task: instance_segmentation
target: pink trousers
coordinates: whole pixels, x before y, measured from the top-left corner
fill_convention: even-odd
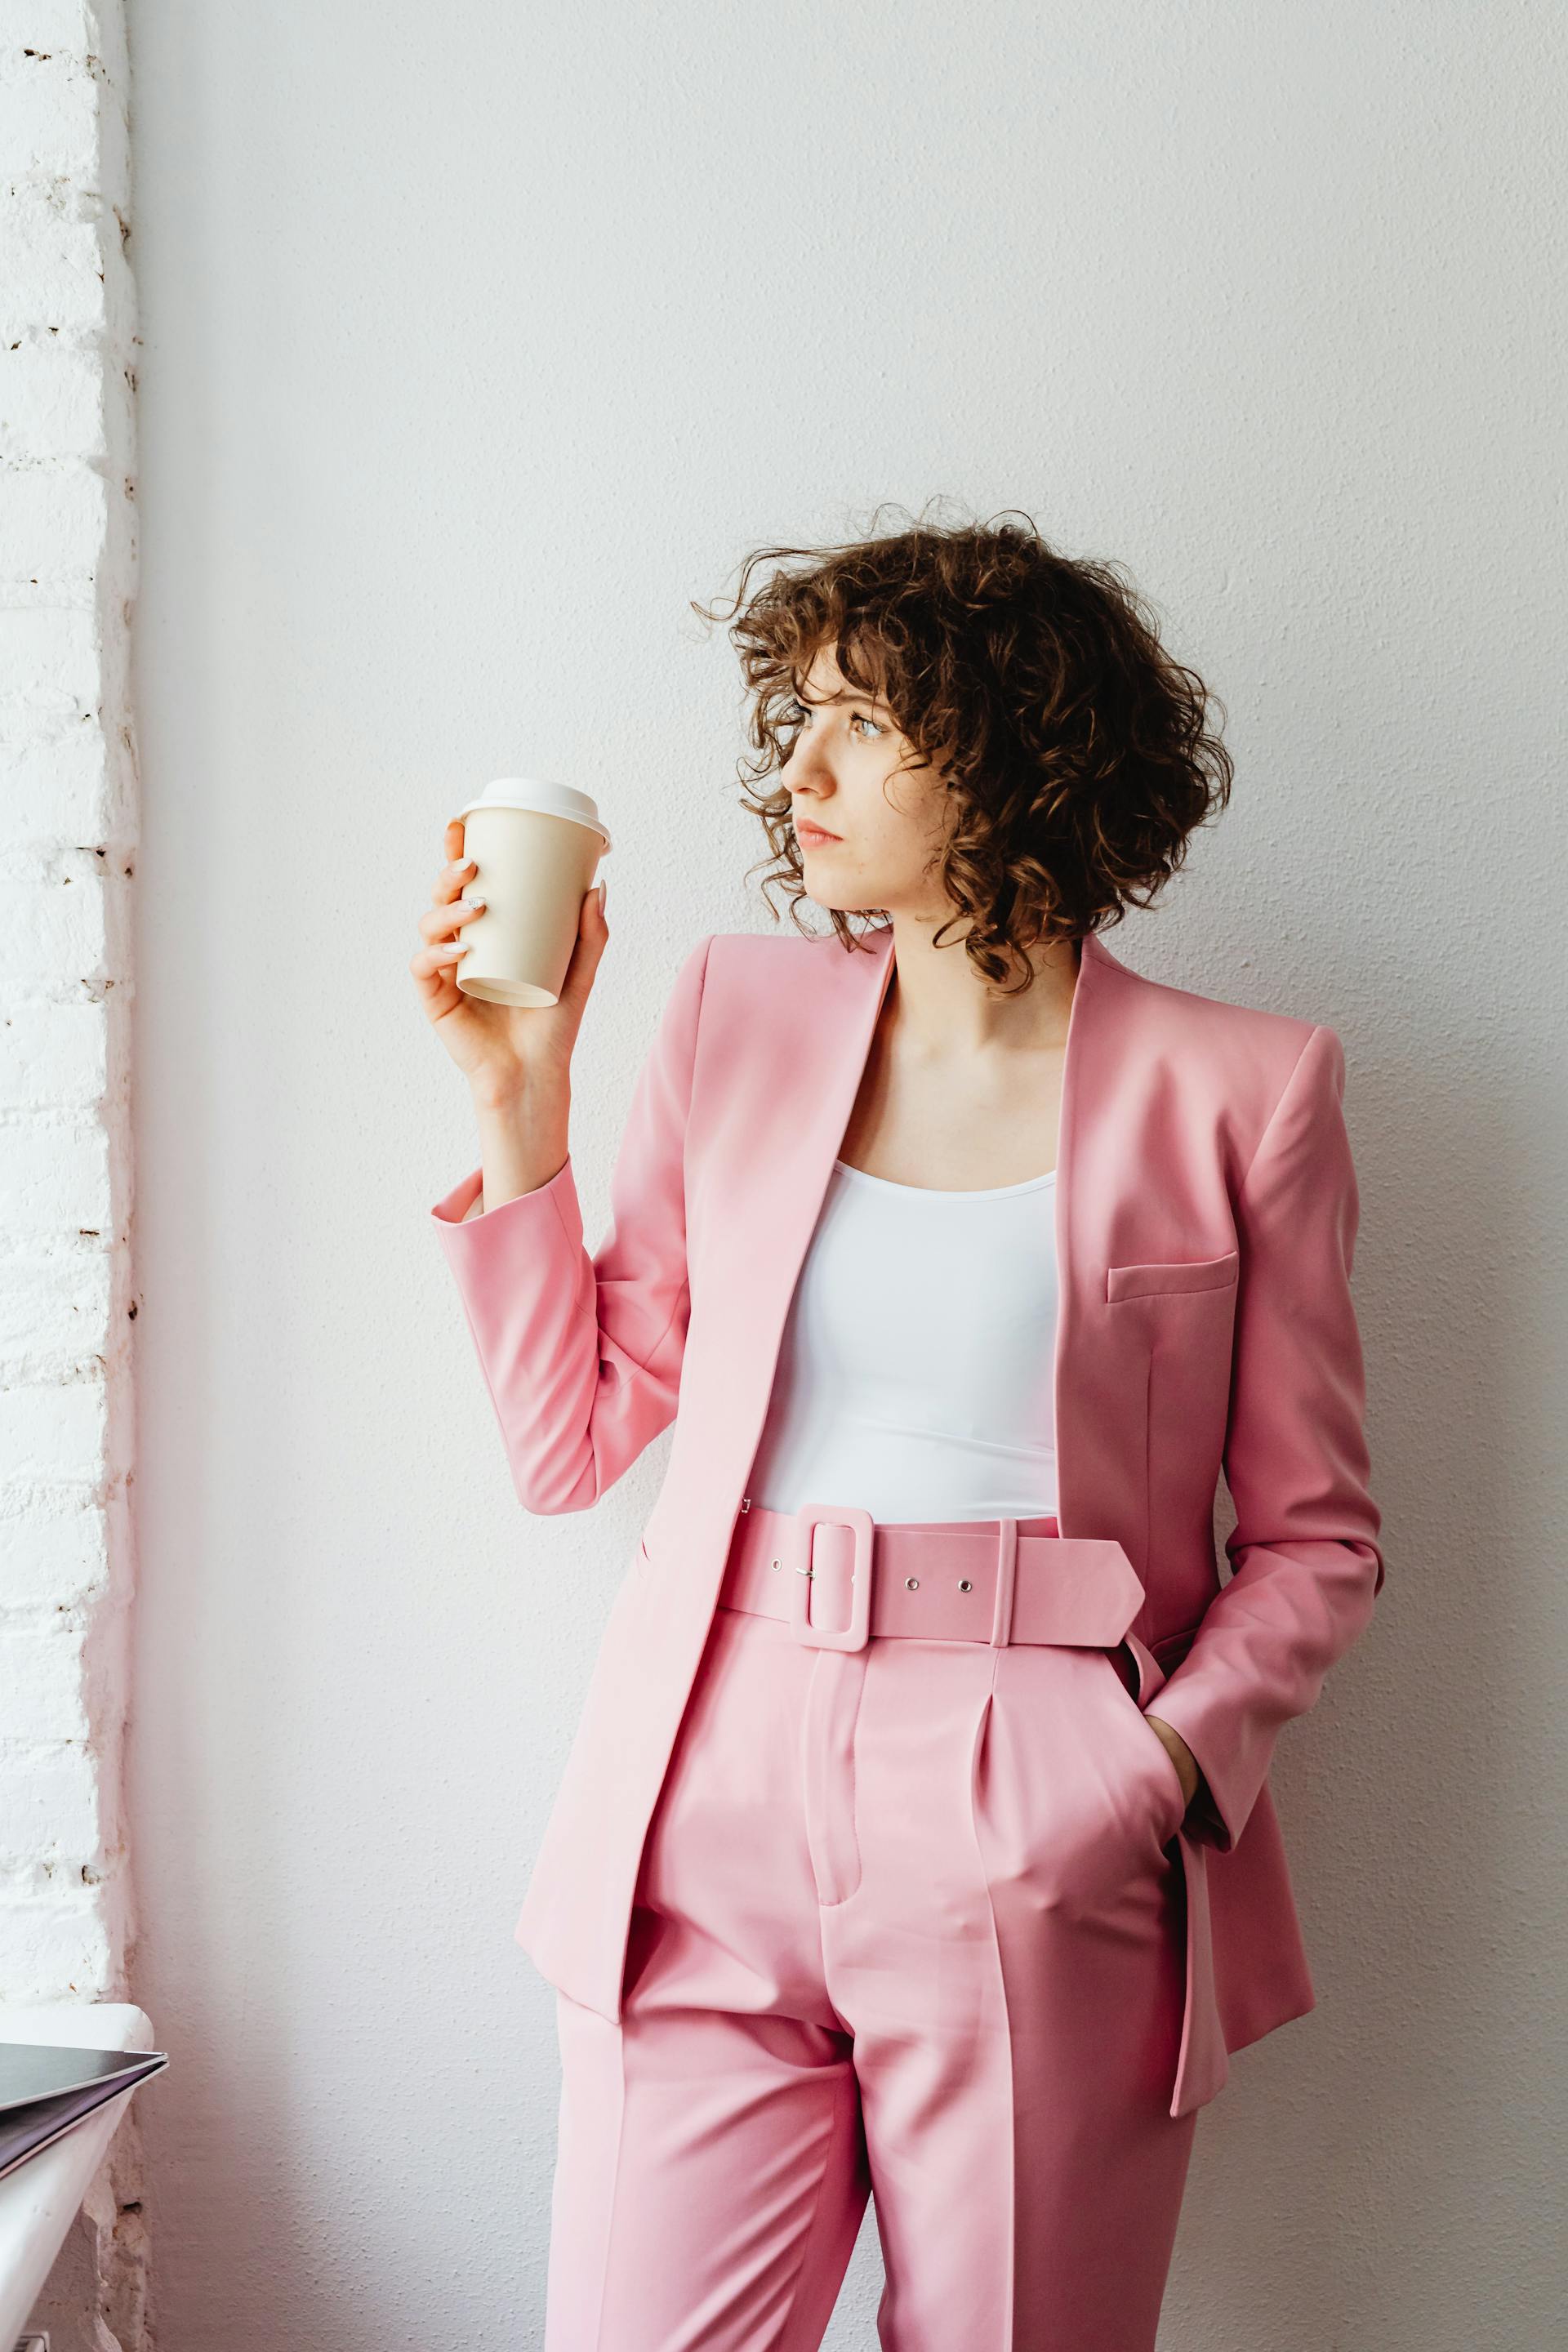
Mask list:
[[[851,1652],[804,1647],[776,1620],[720,1606],[645,1845],[626,1958],[620,2024],[558,1995],[562,2084],[544,2352],[810,2352],[821,2343],[871,2193],[887,2280],[877,2319],[882,2352],[1152,2352],[1196,2119],[1168,2113],[1184,2010],[1183,1875],[1173,1840],[1184,1805],[1176,1772],[1109,1650],[879,1637]]]

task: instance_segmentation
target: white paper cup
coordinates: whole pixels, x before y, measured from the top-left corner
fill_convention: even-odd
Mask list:
[[[516,1006],[544,1007],[557,1003],[576,939],[581,902],[612,842],[591,796],[569,786],[535,779],[508,778],[493,781],[458,814],[465,825],[465,854],[479,868],[466,887],[485,898],[485,910],[462,926],[457,935],[468,950],[455,966],[458,989],[480,1000]]]

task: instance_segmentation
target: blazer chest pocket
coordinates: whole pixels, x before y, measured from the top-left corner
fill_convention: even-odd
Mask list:
[[[1109,1303],[1137,1297],[1233,1289],[1238,1277],[1238,1252],[1234,1249],[1209,1259],[1131,1264],[1108,1267],[1106,1281],[1106,1297]]]

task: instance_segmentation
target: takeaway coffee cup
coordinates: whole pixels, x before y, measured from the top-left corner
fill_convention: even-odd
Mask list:
[[[465,854],[479,869],[467,887],[486,899],[485,910],[460,928],[467,951],[456,963],[458,989],[480,1000],[515,1006],[546,1007],[557,1003],[575,940],[582,898],[593,885],[599,859],[612,845],[592,796],[567,785],[532,779],[509,778],[493,781],[458,814],[465,825]]]

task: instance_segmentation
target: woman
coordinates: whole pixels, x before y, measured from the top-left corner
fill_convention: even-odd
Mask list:
[[[819,937],[710,936],[685,959],[633,1096],[601,1248],[587,1255],[567,1143],[571,1052],[607,938],[602,890],[588,895],[560,1005],[516,1013],[466,999],[452,978],[470,907],[458,824],[412,965],[427,1012],[474,1091],[481,1164],[435,1205],[525,1508],[587,1509],[673,1418],[666,1480],[616,1601],[516,1933],[557,1991],[563,2074],[546,2329],[548,2352],[805,2351],[827,2323],[870,2191],[886,2264],[879,2340],[896,2352],[1136,2352],[1153,2344],[1198,2110],[1225,2081],[1227,2055],[1313,2003],[1267,1774],[1276,1738],[1365,1627],[1384,1571],[1363,1429],[1363,1365],[1348,1285],[1358,1210],[1332,1029],[1152,982],[1110,954],[1098,934],[1159,890],[1231,782],[1198,679],[1172,661],[1121,579],[1005,521],[752,558],[732,624],[754,703],[754,794],[783,884],[831,916]],[[1221,1585],[1212,1517],[1222,1467],[1237,1517]]]

